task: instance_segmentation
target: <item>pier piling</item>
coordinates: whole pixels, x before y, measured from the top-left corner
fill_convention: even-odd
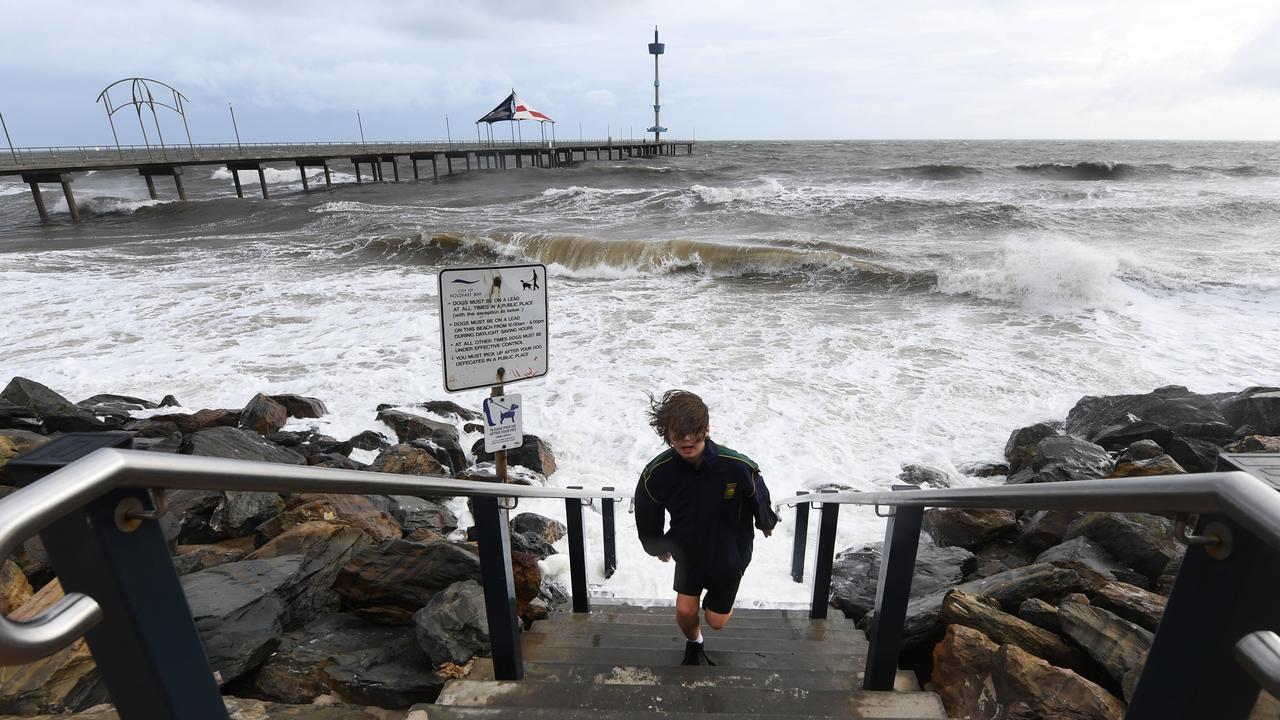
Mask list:
[[[61,185],[73,224],[78,224],[81,220],[71,187],[72,177],[67,173],[53,172],[55,173],[22,173],[22,180],[28,184],[31,190],[33,199],[42,222],[48,222],[50,218],[43,197],[40,187],[40,183],[55,183]]]

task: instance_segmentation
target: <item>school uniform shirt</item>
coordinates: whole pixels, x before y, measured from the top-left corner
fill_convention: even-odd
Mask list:
[[[695,468],[670,448],[652,460],[642,471],[635,493],[635,517],[638,536],[646,552],[656,557],[669,552],[691,580],[708,589],[735,584],[751,560],[755,527],[772,530],[779,518],[772,510],[769,493],[756,464],[745,455],[719,445],[707,438],[701,464]],[[664,533],[664,513],[670,513],[670,528]]]

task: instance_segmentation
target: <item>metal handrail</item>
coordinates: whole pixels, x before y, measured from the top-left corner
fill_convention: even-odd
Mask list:
[[[194,456],[177,457],[164,454],[107,448],[97,450],[0,500],[0,558],[9,557],[22,543],[64,515],[117,488],[126,488],[344,493],[352,494],[443,495],[481,497],[568,499],[627,499],[631,493],[616,491],[545,488],[437,477],[378,473]],[[14,621],[0,615],[0,665],[30,663],[66,646],[102,620],[102,610],[95,599],[79,593],[70,593],[32,620]]]
[[[1212,512],[1224,514],[1244,526],[1274,548],[1280,549],[1280,495],[1274,487],[1243,471],[1209,473],[962,488],[889,492],[810,493],[796,496],[775,504],[775,508],[805,502],[850,505],[977,508],[1023,510],[1070,510],[1108,512],[1197,513]]]
[[[1269,631],[1257,631],[1247,635],[1236,643],[1233,652],[1238,662],[1260,686],[1273,696],[1280,698],[1280,637]]]

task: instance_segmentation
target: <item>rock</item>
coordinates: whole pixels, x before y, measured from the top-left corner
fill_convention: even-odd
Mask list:
[[[1056,633],[1060,631],[1060,625],[1057,616],[1058,612],[1057,607],[1037,598],[1031,598],[1022,602],[1018,608],[1018,617],[1040,628]]]
[[[180,576],[241,560],[254,549],[253,537],[241,537],[217,543],[192,545],[178,545],[174,559]]]
[[[14,559],[32,586],[42,588],[54,580],[54,573],[50,558],[39,536],[35,536],[24,542],[19,550],[15,555]]]
[[[858,621],[873,611],[882,559],[882,543],[873,543],[857,549],[849,548],[837,554],[833,562],[830,605],[842,611],[847,618]],[[910,593],[912,600],[934,594],[960,583],[967,570],[971,571],[974,565],[974,555],[963,548],[937,546],[925,536],[918,547]]]
[[[359,707],[351,705],[315,704],[298,705],[276,703],[262,700],[223,696],[223,701],[230,720],[422,720],[426,717],[424,713],[416,717],[411,712],[408,717],[403,710],[390,710],[378,707]],[[50,716],[44,715],[26,718],[26,720],[119,720],[119,716],[111,705],[103,704],[73,716]],[[13,720],[8,717],[0,720]]]
[[[170,407],[182,407],[181,403],[173,394],[168,394],[163,397],[159,404],[159,408]]]
[[[974,461],[976,462],[965,463],[957,467],[958,472],[966,476],[984,478],[990,477],[1005,476],[1010,475],[1010,466],[1006,463],[1000,463],[984,461]]]
[[[1165,444],[1166,453],[1189,472],[1193,473],[1214,471],[1221,448],[1211,442],[1175,436]]]
[[[547,485],[547,480],[542,474],[523,466],[515,465],[508,465],[508,482],[512,484],[540,487]],[[486,482],[497,482],[496,465],[492,462],[482,462],[465,469],[457,475],[458,479]]]
[[[269,395],[269,399],[281,405],[285,408],[288,417],[307,419],[308,418],[319,418],[329,413],[325,404],[319,399],[292,394]]]
[[[193,414],[177,413],[151,416],[151,421],[174,423],[182,433],[189,434],[216,427],[235,427],[238,422],[240,411],[225,409],[202,409]]]
[[[557,554],[555,548],[541,539],[536,533],[521,533],[511,532],[510,539],[512,552],[526,553],[539,559],[545,560],[549,556]]]
[[[1151,579],[1157,578],[1179,549],[1171,533],[1172,522],[1158,516],[1133,513],[1090,513],[1071,524],[1064,536],[1066,541],[1083,535],[1105,548],[1122,564]]]
[[[476,433],[483,432],[484,426],[478,423],[465,423],[462,428],[464,433]]]
[[[291,504],[297,504],[281,513],[279,517],[258,527],[258,538],[264,542],[298,525],[318,521],[354,527],[366,534],[376,543],[400,539],[403,534],[400,526],[390,514],[378,508],[370,498],[364,496],[340,494],[299,494],[291,498]]]
[[[108,693],[92,659],[86,642],[82,636],[68,646],[40,660],[24,665],[0,667],[0,712],[27,715],[38,713],[61,713],[68,710],[80,710],[108,701]],[[8,619],[12,621],[26,621],[32,619],[63,598],[63,591],[56,579],[43,587],[25,604],[11,613]]]
[[[447,534],[458,528],[458,521],[454,513],[439,502],[435,500],[409,496],[388,496],[391,501],[388,511],[406,534],[421,529],[429,529],[442,534]]]
[[[31,599],[33,592],[32,587],[18,565],[11,560],[5,559],[0,566],[0,615],[8,615]]]
[[[98,394],[75,403],[81,407],[89,408],[98,407],[104,407],[129,412],[140,410],[158,409],[159,405],[144,399],[129,396],[110,394]]]
[[[1153,593],[1138,586],[1116,581],[1104,584],[1095,591],[1091,605],[1107,610],[1123,619],[1134,623],[1154,633],[1165,610],[1167,599],[1163,596]]]
[[[518,465],[529,469],[544,476],[549,476],[555,472],[556,465],[552,448],[537,436],[525,434],[520,447],[506,451],[509,465]],[[483,463],[493,459],[493,455],[484,451],[483,438],[474,444],[471,450],[478,463]]]
[[[454,583],[432,597],[426,605],[413,615],[414,633],[418,645],[433,663],[438,666],[447,662],[462,664],[479,655],[487,655],[490,651],[490,640],[482,586],[474,579]]]
[[[1237,453],[1261,452],[1274,453],[1280,453],[1280,437],[1272,437],[1257,435],[1250,435],[1226,448],[1226,452]]]
[[[1063,633],[1081,647],[1103,667],[1116,683],[1123,685],[1126,677],[1131,671],[1138,670],[1143,666],[1154,637],[1152,633],[1105,610],[1088,605],[1066,602],[1059,606],[1059,619]],[[1126,693],[1125,701],[1131,699],[1131,687]]]
[[[0,429],[16,429],[35,432],[45,432],[44,423],[35,409],[28,405],[16,404],[4,398],[0,398]]]
[[[1118,463],[1112,473],[1112,477],[1140,477],[1164,475],[1185,474],[1186,470],[1168,455],[1163,454],[1153,458]]]
[[[443,416],[452,415],[463,421],[477,421],[481,420],[482,416],[479,412],[467,409],[451,401],[429,401],[419,405],[430,412]]]
[[[168,490],[165,494],[166,511],[160,518],[159,522],[166,541],[170,546],[211,544],[222,541],[209,527],[209,519],[223,496],[221,492],[200,490]]]
[[[480,564],[475,555],[456,545],[445,541],[418,543],[397,540],[366,549],[354,556],[339,572],[333,587],[344,599],[348,606],[362,610],[366,616],[405,623],[437,593],[456,582],[467,579],[480,580]]]
[[[459,456],[456,462],[458,469],[466,465],[459,443],[459,432],[453,425],[428,419],[411,413],[390,409],[385,409],[378,412],[377,419],[391,427],[395,432],[400,443],[408,443],[420,439],[429,440],[445,448],[456,448]]]
[[[78,406],[49,388],[37,382],[24,378],[15,376],[0,393],[0,398],[20,408],[30,408],[42,421],[44,427],[51,431],[66,432],[91,432],[117,429],[121,426],[118,420],[104,421],[99,419],[92,413]]]
[[[346,443],[357,449],[369,451],[381,450],[391,446],[391,443],[386,440],[382,435],[374,431],[364,431],[347,440]]]
[[[985,578],[1033,563],[1036,553],[1032,550],[1019,543],[1016,539],[998,539],[979,546],[973,550],[975,558],[976,566],[972,573],[965,579]]]
[[[1017,543],[1033,552],[1041,552],[1061,542],[1069,526],[1085,514],[1077,511],[1030,511],[1020,516],[1016,537]]]
[[[1147,421],[1170,428],[1181,424],[1223,422],[1225,418],[1211,398],[1193,393],[1180,386],[1166,386],[1142,395],[1090,396],[1081,398],[1068,414],[1063,427],[1068,434],[1091,440],[1102,429],[1132,422]]]
[[[1126,707],[1099,686],[1066,669],[1056,667],[1012,645],[997,645],[980,632],[960,625],[952,625],[933,652],[932,686],[941,696],[949,717],[977,720],[1011,720],[1015,718],[1053,718],[1057,720],[1122,720]]]
[[[916,464],[903,465],[898,477],[901,482],[918,486],[927,486],[944,489],[951,487],[951,476],[943,470],[929,466]]]
[[[1236,429],[1231,425],[1221,422],[1210,422],[1208,423],[1185,423],[1172,428],[1174,434],[1186,438],[1211,442],[1216,445],[1222,445],[1230,442],[1236,438]]]
[[[1280,387],[1251,387],[1222,401],[1220,405],[1225,421],[1233,427],[1238,428],[1248,425],[1253,428],[1256,434],[1271,436],[1280,436]]]
[[[1152,459],[1164,455],[1164,451],[1159,444],[1151,440],[1141,440],[1128,445],[1116,458],[1117,463]]]
[[[1089,598],[1085,594],[1077,592],[1069,593],[1063,597],[1061,602],[1071,602],[1086,605],[1090,604]]]
[[[280,446],[292,449],[298,448],[303,443],[300,436],[297,432],[282,431],[278,431],[265,435],[266,439]],[[299,453],[305,455],[307,453]]]
[[[300,555],[320,561],[332,570],[333,574],[356,554],[373,545],[368,535],[357,528],[320,521],[297,524],[247,555],[246,559],[268,559],[292,555]]]
[[[1107,450],[1114,451],[1138,442],[1152,442],[1164,447],[1175,435],[1171,430],[1163,425],[1147,421],[1137,421],[1124,423],[1104,428],[1094,433],[1090,439],[1091,441]]]
[[[527,622],[532,622],[535,618],[529,616],[529,603],[538,598],[541,593],[542,579],[537,557],[531,554],[512,550],[512,564],[514,588],[517,602],[517,613],[519,617]]]
[[[316,467],[323,467],[347,470],[366,470],[369,466],[353,460],[345,455],[334,453],[327,454],[318,454],[312,455],[307,458],[308,465]]]
[[[1016,473],[1025,466],[1029,466],[1031,459],[1035,456],[1038,445],[1046,438],[1057,436],[1059,432],[1054,426],[1047,423],[1038,423],[1014,431],[1010,436],[1004,449],[1004,456],[1009,464],[1009,474]]]
[[[1098,544],[1083,536],[1077,536],[1043,552],[1034,559],[1038,563],[1051,563],[1056,566],[1070,569],[1078,573],[1090,588],[1096,588],[1110,582],[1118,581],[1148,587],[1150,582],[1145,576],[1130,570],[1116,561],[1112,554]]]
[[[1161,573],[1155,580],[1152,589],[1156,593],[1167,598],[1171,593],[1180,571],[1185,554],[1185,546],[1178,545],[1177,554],[1170,560]]]
[[[513,533],[534,533],[543,541],[547,543],[555,543],[566,535],[567,529],[563,524],[553,519],[535,513],[525,512],[517,515],[512,519],[510,527]]]
[[[288,703],[310,703],[321,695],[333,693],[346,703],[369,703],[391,707],[404,707],[413,703],[434,701],[446,679],[434,673],[428,659],[402,628],[371,624],[349,612],[324,617],[282,637],[278,651],[250,678],[254,695]]]
[[[931,535],[936,543],[941,546],[956,546],[972,549],[1015,529],[1016,517],[1013,511],[1000,509],[940,508],[931,508],[924,512],[923,530]]]
[[[281,497],[275,493],[257,492],[227,491],[222,493],[210,516],[209,529],[219,537],[234,538],[251,535],[259,525],[278,514],[285,507]]]
[[[1111,472],[1113,465],[1110,455],[1100,446],[1069,436],[1054,436],[1042,441],[1030,463],[1034,474],[1031,482],[1050,482],[1082,480],[1104,478]]]
[[[50,438],[27,430],[15,429],[0,430],[0,484],[10,484],[14,482],[6,469],[9,461],[49,442]]]
[[[252,398],[239,414],[238,423],[239,427],[251,430],[260,435],[266,436],[278,432],[286,423],[288,419],[288,413],[284,405],[273,400],[264,394],[260,393]]]
[[[456,475],[459,470],[466,466],[467,462],[460,445],[440,442],[426,438],[419,438],[410,441],[410,445],[428,452],[452,475]]]
[[[198,431],[191,435],[184,445],[183,452],[192,455],[301,465],[305,464],[305,459],[297,453],[277,445],[243,429],[219,426]]]
[[[426,476],[447,476],[448,474],[442,465],[427,451],[403,443],[392,446],[381,452],[368,469],[373,472]]]
[[[1084,674],[1090,670],[1091,663],[1087,657],[1077,649],[1069,645],[1052,632],[1041,629],[1024,620],[1002,611],[981,597],[961,590],[952,589],[945,594],[940,615],[942,622],[949,624],[958,624],[978,630],[996,643],[1015,645],[1052,664]]]

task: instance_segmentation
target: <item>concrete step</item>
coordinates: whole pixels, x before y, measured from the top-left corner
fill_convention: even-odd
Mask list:
[[[611,648],[639,648],[683,652],[687,641],[682,635],[611,635],[608,629],[602,629],[601,633],[587,634],[528,633],[522,637],[522,647],[527,650],[536,647]],[[711,630],[703,633],[707,651],[726,651],[753,652],[759,651],[819,655],[865,654],[868,643],[845,639],[839,639],[822,642],[786,639],[765,639],[754,637],[729,637],[713,635]]]
[[[645,709],[655,711],[727,714],[736,716],[767,714],[801,716],[823,715],[862,718],[946,718],[940,700],[934,693],[879,693],[800,689],[796,688],[688,687],[625,685],[601,685],[581,686],[558,683],[452,680],[445,685],[435,704],[474,707],[546,708],[609,711]]]
[[[671,649],[575,647],[536,645],[522,647],[523,660],[527,662],[550,663],[574,663],[668,667],[679,666],[683,658],[683,644]],[[855,673],[865,667],[865,656],[861,654],[818,654],[763,651],[741,651],[719,650],[709,646],[707,654],[721,668],[760,668],[806,670],[822,670],[841,673]]]
[[[717,631],[702,626],[707,637],[754,637],[764,639],[783,639],[821,641],[830,640],[855,640],[865,642],[865,634],[851,625],[827,625],[821,622],[778,620],[767,624],[743,625],[734,617],[724,629]],[[549,619],[535,622],[528,632],[532,634],[592,634],[605,633],[613,635],[681,635],[673,618],[666,618],[666,622],[631,622],[620,619],[614,622],[591,620],[587,615],[579,618]]]
[[[619,612],[612,609],[602,609],[596,608],[590,613],[552,613],[545,622],[560,622],[564,621],[585,622],[641,624],[668,624],[674,622],[674,608],[664,608],[665,612]],[[807,627],[816,624],[832,627],[857,629],[856,624],[837,613],[825,620],[811,620],[806,616],[784,616],[780,617],[761,615],[739,614],[736,610],[730,622],[732,626],[753,627],[776,627],[785,625],[791,627]]]
[[[657,614],[670,616],[674,614],[674,605],[655,605],[645,606],[625,604],[615,604],[593,599],[590,604],[593,612],[610,612],[618,614],[649,615]],[[809,619],[809,611],[798,609],[784,609],[746,608],[734,608],[734,617],[773,618]]]
[[[635,710],[610,711],[552,708],[465,707],[421,704],[411,708],[411,717],[418,718],[412,715],[412,711],[420,711],[427,720],[642,720],[705,720],[706,714],[693,712],[670,712]],[[796,715],[759,714],[751,716],[753,720],[795,720]],[[810,720],[848,720],[834,716],[821,716],[809,715]],[[932,716],[910,720],[933,720]]]
[[[819,670],[767,669],[734,667],[686,666],[662,667],[573,663],[524,662],[525,680],[536,682],[555,682],[585,684],[613,684],[706,686],[776,688],[801,688],[813,690],[855,690],[861,687],[863,670],[860,666],[855,673]],[[478,657],[467,680],[494,680],[492,660]],[[899,670],[895,679],[895,691],[916,691],[920,689],[913,671]]]

